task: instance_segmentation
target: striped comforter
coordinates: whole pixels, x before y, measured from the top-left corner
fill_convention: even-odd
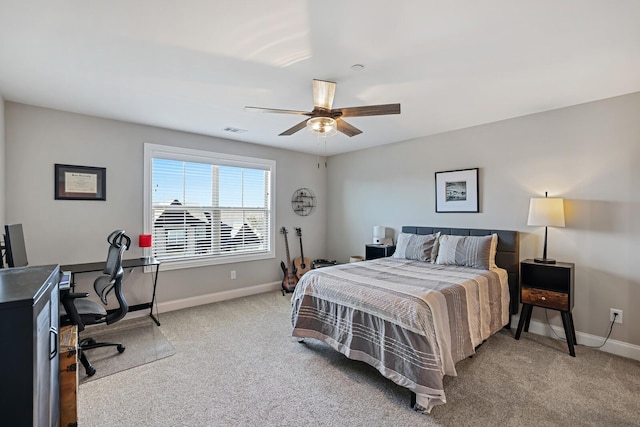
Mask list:
[[[506,271],[501,269],[482,270],[465,267],[438,265],[417,261],[389,258],[327,267],[306,272],[296,287],[292,299],[293,337],[313,338],[323,341],[349,358],[363,361],[375,367],[384,376],[416,393],[416,410],[429,412],[436,405],[446,403],[443,382],[443,375],[456,375],[455,363],[473,354],[474,348],[509,322],[509,294]]]

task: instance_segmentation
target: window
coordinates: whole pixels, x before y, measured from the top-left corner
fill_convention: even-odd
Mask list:
[[[162,261],[164,269],[180,268],[270,258],[274,258],[274,215],[272,208],[274,201],[275,161],[238,156],[174,147],[145,144],[145,189],[144,224],[145,232],[153,235],[152,250],[155,257]]]

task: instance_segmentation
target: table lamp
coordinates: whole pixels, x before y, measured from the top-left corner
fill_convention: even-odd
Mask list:
[[[147,258],[151,258],[151,257],[147,255],[146,248],[151,248],[152,246],[152,235],[150,234],[142,234],[140,235],[139,236],[139,247],[144,248],[145,248],[145,257]]]
[[[376,244],[383,244],[383,239],[385,238],[386,232],[386,227],[377,225],[373,227],[373,243]]]
[[[564,202],[562,198],[548,198],[545,191],[545,198],[530,198],[530,205],[527,226],[545,226],[544,246],[542,258],[535,258],[534,261],[538,263],[549,264],[554,264],[557,262],[553,259],[547,258],[547,226],[560,227],[565,227],[564,206]]]

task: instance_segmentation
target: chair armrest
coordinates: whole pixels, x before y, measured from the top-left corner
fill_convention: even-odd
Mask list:
[[[85,298],[89,297],[89,293],[84,293],[86,292],[80,293],[72,293],[71,292],[63,294],[61,298],[64,300],[65,298],[74,299],[81,298]]]
[[[76,293],[66,292],[60,295],[60,301],[64,308],[66,312],[68,319],[74,324],[78,326],[78,332],[84,331],[85,326],[80,316],[74,303],[75,300],[81,298],[86,298],[90,295],[87,293]]]

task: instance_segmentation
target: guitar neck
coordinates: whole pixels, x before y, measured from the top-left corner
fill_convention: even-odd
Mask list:
[[[303,260],[304,260],[304,256],[302,240],[302,233],[301,228],[295,228],[297,235],[299,238],[300,250],[301,256],[299,257]]]
[[[286,232],[284,235],[286,253],[287,267],[291,272],[292,268],[290,257],[290,254],[288,244],[288,240]]]
[[[299,238],[300,242],[300,247],[301,259],[304,260],[304,256],[303,249],[302,239],[301,234]]]

